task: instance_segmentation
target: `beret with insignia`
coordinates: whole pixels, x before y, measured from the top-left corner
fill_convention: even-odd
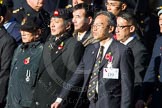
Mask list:
[[[55,17],[62,18],[66,20],[73,18],[72,17],[72,8],[65,8],[63,9],[58,9],[54,10],[51,16],[51,17]]]
[[[20,29],[24,31],[27,31],[32,32],[36,30],[41,28],[42,21],[37,18],[38,17],[32,17],[28,16],[24,18],[21,23]]]

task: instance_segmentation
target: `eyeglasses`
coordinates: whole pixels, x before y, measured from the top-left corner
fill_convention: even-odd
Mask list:
[[[129,25],[121,26],[117,25],[116,28],[121,29],[119,30],[126,28],[124,27],[129,27],[133,25]]]
[[[95,24],[91,25],[91,28],[94,29],[94,28],[98,29],[103,28],[103,23],[99,24]]]

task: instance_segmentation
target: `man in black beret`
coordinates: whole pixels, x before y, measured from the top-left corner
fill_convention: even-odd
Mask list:
[[[40,37],[41,31],[40,26],[37,22],[37,18],[32,18],[28,17],[23,20],[23,21],[20,28],[20,31],[22,39],[22,44],[20,44],[16,50],[15,50],[11,66],[9,84],[7,98],[7,103],[5,108],[29,108],[32,102],[32,101],[34,86],[36,79],[38,69],[43,49],[43,45],[40,41]]]
[[[77,67],[81,59],[84,49],[83,45],[79,42],[73,37],[72,38],[72,33],[73,29],[71,23],[72,15],[69,9],[59,9],[55,10],[51,16],[50,23],[50,30],[51,30],[48,41],[45,42],[44,49],[41,61],[40,62],[40,66],[35,90],[34,95],[34,101],[32,105],[31,104],[31,108],[49,108],[52,103],[57,97],[57,96],[61,90],[64,86],[64,82],[65,84],[70,78],[73,74]],[[77,99],[78,93],[74,91],[72,97],[68,98],[64,101],[63,102],[63,107],[61,108],[69,108],[73,107],[75,103],[75,99]]]

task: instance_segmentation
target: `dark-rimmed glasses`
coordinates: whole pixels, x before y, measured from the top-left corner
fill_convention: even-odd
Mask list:
[[[125,27],[129,27],[133,25],[129,25],[121,26],[117,25],[116,28],[120,29],[124,29]]]

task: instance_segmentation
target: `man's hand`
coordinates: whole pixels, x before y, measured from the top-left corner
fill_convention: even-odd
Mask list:
[[[60,107],[60,103],[58,102],[53,102],[55,103],[51,104],[51,108],[59,108]]]

